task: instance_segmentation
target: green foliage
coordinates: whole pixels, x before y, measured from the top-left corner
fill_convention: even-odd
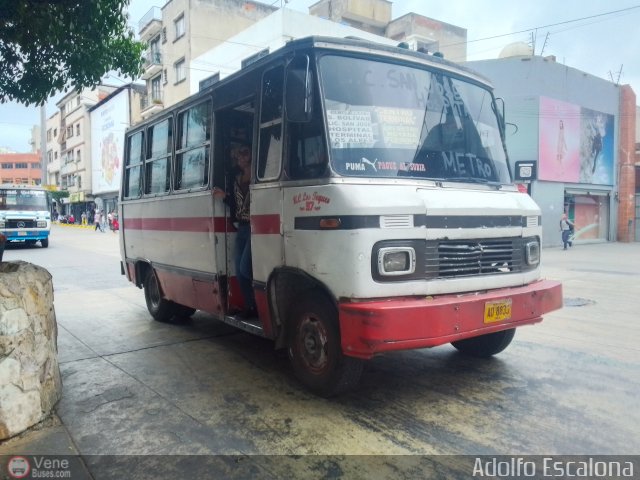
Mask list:
[[[96,86],[107,72],[116,71],[123,75],[136,78],[141,73],[144,44],[135,40],[133,31],[127,26],[128,16],[124,10],[131,0],[0,0],[0,102],[15,101],[26,104],[41,104],[58,91]]]
[[[50,191],[51,196],[54,201],[59,202],[62,198],[66,198],[69,197],[69,192],[65,190],[62,190],[58,191]]]

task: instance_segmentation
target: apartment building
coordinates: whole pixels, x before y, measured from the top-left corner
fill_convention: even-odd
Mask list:
[[[189,66],[192,59],[220,44],[232,36],[275,11],[276,7],[248,0],[169,0],[162,8],[154,7],[139,21],[139,34],[141,41],[149,43],[145,55],[144,72],[142,76],[146,83],[147,93],[142,100],[142,116],[145,118],[189,96]]]
[[[392,19],[392,2],[385,0],[320,0],[308,8],[310,14],[371,33],[393,39],[399,43],[404,42],[413,50],[428,52],[440,52],[449,60],[460,62],[466,61],[466,51],[467,33],[466,29],[424,16],[413,12],[402,16],[396,19]]]
[[[60,144],[58,140],[60,124],[60,112],[58,109],[53,115],[49,116],[46,122],[46,159],[47,163],[46,168],[47,175],[43,183],[50,188],[55,190],[60,189],[61,185],[60,170],[61,166],[60,159]]]
[[[0,181],[4,184],[21,184],[40,185],[42,177],[42,170],[39,153],[0,153]]]
[[[60,145],[60,167],[59,176],[60,188],[69,192],[69,197],[65,199],[64,213],[72,213],[79,218],[81,213],[86,210],[92,205],[91,178],[91,135],[89,109],[116,89],[115,87],[101,85],[93,90],[85,89],[81,91],[73,90],[56,103],[60,113],[60,119],[59,130],[57,139]]]

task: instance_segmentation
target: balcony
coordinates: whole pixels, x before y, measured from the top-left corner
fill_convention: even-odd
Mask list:
[[[163,92],[152,92],[152,95],[147,94],[143,95],[140,99],[141,114],[142,118],[147,118],[163,110],[164,108],[163,96]]]
[[[146,80],[152,77],[161,72],[162,68],[162,54],[158,51],[150,51],[145,52],[144,57],[144,65],[143,63],[144,70],[142,75],[142,79]]]
[[[162,13],[160,7],[152,7],[142,18],[139,22],[138,28],[138,32],[141,42],[147,42],[161,31],[162,24]]]

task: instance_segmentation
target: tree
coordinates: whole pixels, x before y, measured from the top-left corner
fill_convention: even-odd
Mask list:
[[[41,104],[58,91],[96,86],[107,72],[116,71],[122,75],[135,78],[141,73],[143,44],[135,40],[133,31],[127,25],[128,16],[125,9],[131,0],[0,0],[0,102],[16,101],[25,104]]]

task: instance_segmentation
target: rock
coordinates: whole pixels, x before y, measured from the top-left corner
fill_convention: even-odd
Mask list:
[[[22,261],[0,263],[0,440],[14,436],[48,417],[61,396],[62,387],[57,357],[57,327],[53,302],[53,289],[52,278],[48,271],[38,266]]]

